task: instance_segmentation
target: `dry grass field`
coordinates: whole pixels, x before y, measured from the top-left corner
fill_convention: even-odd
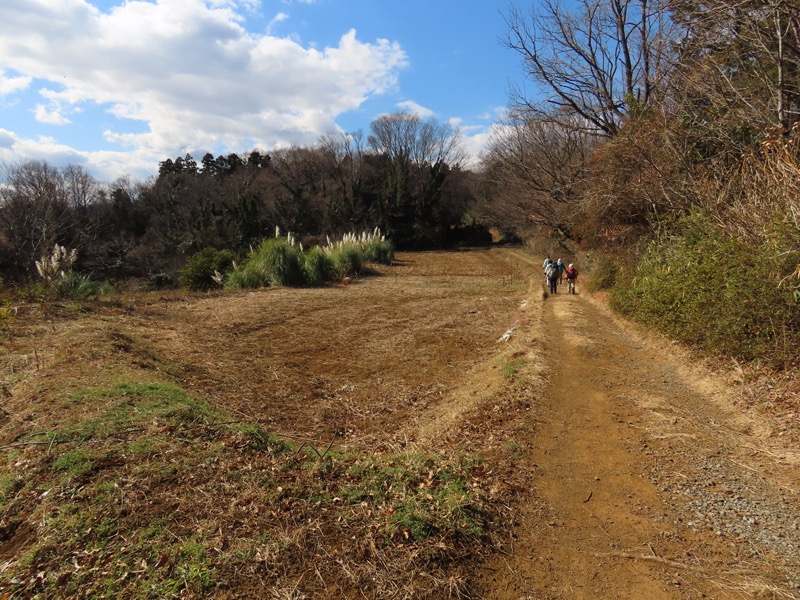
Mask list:
[[[276,289],[218,294],[147,293],[88,304],[20,305],[3,346],[3,398],[0,431],[0,591],[49,596],[209,597],[422,597],[467,593],[471,563],[487,551],[514,477],[505,477],[514,443],[505,430],[517,410],[514,375],[522,363],[514,342],[497,340],[527,318],[520,307],[528,293],[530,269],[517,258],[500,251],[400,254],[395,265],[344,286],[310,289]]]

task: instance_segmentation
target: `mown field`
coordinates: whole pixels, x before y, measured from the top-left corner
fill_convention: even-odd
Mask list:
[[[530,324],[541,312],[540,278],[512,251],[497,250],[399,254],[395,263],[345,285],[316,288],[202,293],[162,292],[129,294],[80,303],[18,304],[5,320],[0,351],[0,597],[199,597],[224,598],[459,597],[474,592],[474,567],[487,554],[502,549],[514,520],[511,504],[520,484],[518,441],[533,425],[532,391],[539,384]]]

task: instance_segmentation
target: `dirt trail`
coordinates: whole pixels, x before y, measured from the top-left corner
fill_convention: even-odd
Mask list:
[[[539,402],[538,423],[527,458],[536,474],[529,502],[524,502],[511,553],[487,565],[487,598],[800,598],[798,530],[798,484],[797,455],[778,447],[767,449],[763,430],[729,402],[730,388],[685,364],[663,341],[645,339],[589,297],[566,295],[566,285],[544,301],[544,349],[549,359],[549,385]]]

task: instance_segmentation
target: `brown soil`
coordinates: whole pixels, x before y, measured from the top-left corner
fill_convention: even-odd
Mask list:
[[[293,554],[278,568],[237,564],[224,574],[227,585],[208,593],[218,597],[326,598],[352,597],[395,598],[466,596],[486,598],[800,598],[800,455],[790,442],[797,424],[773,423],[770,414],[743,407],[741,385],[692,363],[685,352],[614,317],[600,300],[585,295],[545,294],[537,260],[518,250],[400,254],[395,265],[352,284],[323,289],[284,289],[204,295],[146,294],[76,312],[66,306],[21,307],[5,346],[0,444],[9,447],[65,419],[62,390],[128,378],[166,377],[240,419],[257,422],[293,443],[366,454],[415,449],[442,453],[471,452],[487,457],[474,483],[498,509],[490,544],[447,566],[421,565],[410,545],[406,564],[391,554],[364,576],[357,567],[376,545],[352,538],[338,521],[301,515],[299,503],[263,506],[262,490],[252,489],[254,498],[226,498],[225,469],[205,481],[199,473],[140,493],[150,500],[136,509],[139,523],[162,515],[176,536],[209,532],[223,557],[229,547],[244,546],[279,519]],[[34,502],[19,514],[0,516],[0,562],[0,579],[46,531],[40,507]],[[19,448],[8,470],[28,468],[55,449],[32,445]],[[102,467],[124,488],[135,467],[122,460]]]

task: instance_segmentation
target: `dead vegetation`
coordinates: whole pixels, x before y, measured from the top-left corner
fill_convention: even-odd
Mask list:
[[[529,315],[521,305],[529,291],[527,274],[519,261],[502,251],[401,255],[395,266],[345,287],[187,295],[183,293],[139,294],[101,303],[48,306],[20,305],[4,345],[0,440],[0,593],[16,597],[393,597],[469,597],[474,563],[493,547],[501,547],[511,518],[510,495],[518,491],[516,428],[530,427],[532,378],[526,372],[534,349],[521,350],[522,331],[499,344],[498,337]]]

